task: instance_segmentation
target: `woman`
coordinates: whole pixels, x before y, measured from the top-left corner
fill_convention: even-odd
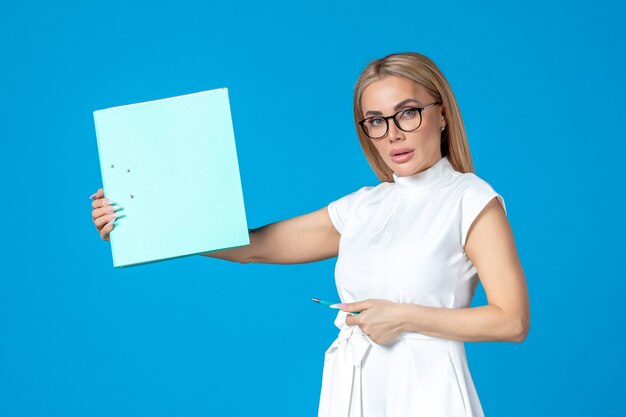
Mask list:
[[[341,302],[335,324],[340,330],[337,338],[326,351],[319,408],[319,417],[484,416],[466,359],[463,341],[524,341],[529,329],[529,305],[524,274],[518,257],[503,198],[486,182],[475,175],[459,108],[446,79],[431,59],[416,53],[398,53],[371,62],[360,75],[354,90],[354,113],[358,136],[365,155],[381,182],[376,186],[365,186],[313,212],[250,230],[250,245],[203,255],[244,263],[306,263],[338,256],[335,272]],[[108,240],[116,214],[100,188],[94,196],[92,218],[103,239]],[[489,300],[487,306],[469,307],[479,279]]]

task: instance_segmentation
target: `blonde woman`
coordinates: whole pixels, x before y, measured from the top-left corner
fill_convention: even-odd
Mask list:
[[[418,53],[398,53],[370,62],[361,74],[354,90],[354,116],[358,136],[367,160],[381,182],[375,186],[364,186],[318,210],[251,230],[249,245],[203,255],[243,263],[270,263],[289,264],[313,262],[338,256],[334,274],[341,301],[335,323],[340,332],[325,353],[318,417],[398,417],[417,416],[440,417],[478,417],[484,415],[468,366],[464,346],[464,341],[523,341],[528,333],[530,316],[526,284],[503,199],[488,183],[474,173],[466,135],[459,108],[448,82],[432,60]],[[100,188],[94,197],[92,217],[102,239],[108,240],[116,215]],[[487,295],[488,305],[469,307],[479,279]]]

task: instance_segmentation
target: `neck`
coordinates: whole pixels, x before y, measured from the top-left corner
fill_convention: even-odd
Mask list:
[[[408,191],[413,192],[423,190],[431,187],[437,184],[445,178],[452,172],[455,171],[447,157],[442,157],[427,168],[413,174],[404,176],[400,176],[395,173],[393,175],[394,181],[399,191]]]

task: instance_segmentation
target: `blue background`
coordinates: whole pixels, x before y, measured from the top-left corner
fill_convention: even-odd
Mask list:
[[[22,1],[0,5],[0,113],[2,214],[2,265],[0,284],[0,416],[316,416],[324,352],[335,337],[334,311],[310,302],[312,296],[336,301],[333,273],[335,259],[300,265],[240,264],[198,256],[122,270],[113,269],[109,242],[101,241],[92,223],[90,195],[102,186],[92,112],[98,109],[228,86],[248,220],[251,228],[319,209],[333,200],[377,180],[359,147],[352,119],[352,88],[361,70],[371,60],[393,52],[418,51],[432,58],[446,75],[458,99],[467,128],[476,171],[504,197],[529,286],[531,305],[531,331],[523,343],[466,343],[470,369],[487,416],[623,415],[624,329],[622,302],[624,290],[624,115],[625,11],[620,2],[530,1],[507,5],[497,2],[263,2],[34,2]],[[481,288],[472,305],[486,303]]]

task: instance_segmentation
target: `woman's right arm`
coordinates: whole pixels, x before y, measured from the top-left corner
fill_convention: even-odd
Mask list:
[[[331,222],[326,206],[315,211],[288,219],[268,224],[259,228],[249,230],[250,244],[232,248],[204,253],[203,256],[243,263],[294,264],[313,262],[335,257],[338,253],[340,235]],[[103,240],[109,240],[109,234],[113,228],[114,213],[101,188],[94,195],[92,218]]]
[[[244,263],[295,264],[319,261],[337,256],[338,252],[340,235],[334,227],[330,219],[327,208],[324,207],[315,211],[288,219],[272,223],[249,231],[250,245],[202,254],[203,256],[212,257]]]

